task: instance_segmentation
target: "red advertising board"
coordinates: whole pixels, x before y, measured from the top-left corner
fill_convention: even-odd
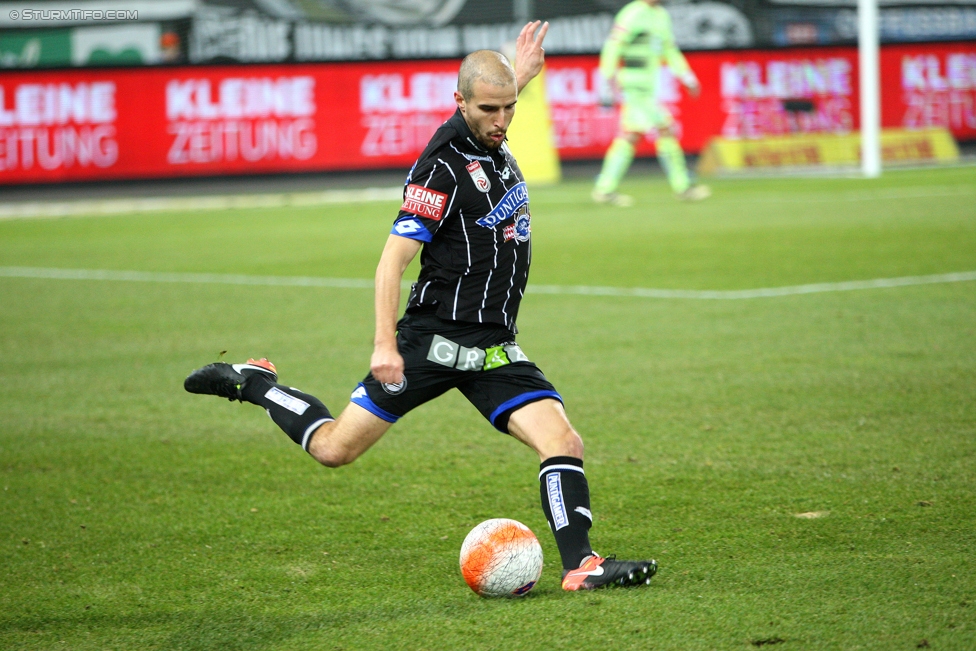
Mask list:
[[[452,113],[458,61],[417,61],[338,64],[231,66],[0,73],[0,184],[106,179],[410,167],[437,126]],[[857,56],[854,48],[815,48],[771,51],[699,52],[687,55],[704,88],[700,97],[692,100],[665,71],[662,80],[662,98],[676,119],[675,127],[687,151],[699,151],[712,135],[747,138],[795,132],[848,132],[858,127]],[[881,51],[883,126],[916,128],[945,125],[960,139],[976,139],[976,43],[887,46]],[[618,111],[598,106],[596,56],[568,56],[549,59],[546,80],[558,149],[563,159],[599,158],[617,131]],[[806,100],[808,111],[787,112],[785,100]],[[649,139],[641,145],[641,154],[653,151]]]
[[[976,140],[976,42],[940,45],[933,44],[888,46],[883,49],[880,63],[882,83],[883,126],[896,126],[913,129],[932,127],[944,127],[950,130],[957,140]]]
[[[71,71],[0,75],[0,181],[8,183],[106,178],[131,178],[410,166],[438,125],[454,110],[453,93],[456,84],[457,62],[432,62],[420,65],[376,64],[158,68],[137,70]]]

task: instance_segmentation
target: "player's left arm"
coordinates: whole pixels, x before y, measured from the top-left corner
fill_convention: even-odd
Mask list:
[[[664,33],[662,37],[662,54],[671,72],[688,90],[693,97],[697,97],[700,92],[700,83],[692,70],[683,54],[675,43],[670,16],[664,22]]]
[[[549,22],[534,21],[526,24],[522,29],[516,41],[515,69],[518,89],[519,94],[527,84],[541,72],[544,64],[544,51],[542,44],[549,27]]]
[[[404,371],[404,362],[398,351],[396,340],[396,326],[399,310],[402,277],[407,267],[416,256],[423,244],[421,241],[390,234],[376,271],[375,280],[375,307],[376,325],[374,339],[374,350],[371,360],[371,372],[378,381],[385,383],[399,383],[402,379]]]

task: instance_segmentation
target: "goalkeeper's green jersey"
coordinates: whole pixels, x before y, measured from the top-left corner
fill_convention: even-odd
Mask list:
[[[634,0],[622,8],[616,16],[612,30],[602,49],[600,59],[600,71],[604,78],[609,80],[615,78],[622,88],[638,88],[656,94],[661,63],[666,63],[675,77],[684,78],[690,71],[687,61],[675,44],[670,16],[664,8],[659,5],[652,6],[643,0]]]

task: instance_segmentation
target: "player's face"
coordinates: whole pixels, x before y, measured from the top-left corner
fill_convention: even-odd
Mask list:
[[[514,115],[517,98],[517,90],[514,83],[508,86],[497,86],[478,80],[473,84],[472,95],[467,101],[459,93],[455,93],[455,98],[468,126],[477,140],[484,146],[491,150],[498,149],[504,141],[505,135]]]

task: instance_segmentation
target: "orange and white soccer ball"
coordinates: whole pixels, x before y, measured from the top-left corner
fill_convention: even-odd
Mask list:
[[[473,591],[483,597],[515,597],[525,595],[535,586],[541,575],[543,564],[543,553],[540,543],[531,530],[520,522],[510,519],[499,518],[485,521],[476,526],[466,537],[461,547],[460,564],[462,575]]]

